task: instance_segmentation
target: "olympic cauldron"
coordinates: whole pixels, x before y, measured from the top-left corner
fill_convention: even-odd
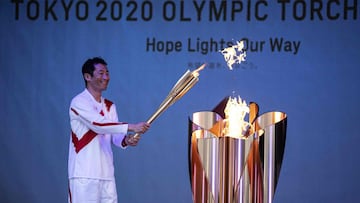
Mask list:
[[[188,151],[190,180],[193,198],[193,203],[271,203],[273,200],[279,176],[283,158],[286,138],[287,116],[284,112],[269,112],[259,115],[259,108],[257,104],[253,102],[248,105],[248,122],[242,123],[239,129],[240,136],[229,136],[229,121],[224,112],[225,112],[229,98],[225,98],[211,111],[195,112],[189,119]]]

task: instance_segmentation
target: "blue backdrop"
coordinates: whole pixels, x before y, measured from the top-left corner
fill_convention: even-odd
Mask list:
[[[182,74],[188,69],[192,70],[204,62],[209,65],[201,73],[199,82],[182,98],[157,119],[137,147],[124,150],[114,147],[114,154],[119,202],[192,202],[188,170],[187,153],[188,118],[194,112],[213,109],[225,96],[238,95],[248,102],[253,101],[259,104],[261,113],[278,110],[288,114],[287,139],[283,165],[274,201],[281,203],[294,202],[360,202],[359,187],[360,160],[358,154],[360,140],[357,128],[360,98],[359,89],[360,6],[357,0],[341,0],[215,1],[128,1],[34,0],[0,1],[0,45],[0,89],[2,93],[0,122],[2,131],[0,145],[1,166],[0,171],[0,198],[2,202],[67,202],[67,161],[70,129],[68,114],[68,108],[71,98],[84,89],[81,67],[86,58],[101,56],[108,62],[111,78],[108,90],[103,95],[116,103],[120,120],[130,122],[145,121],[156,109]],[[247,61],[230,71],[218,50],[243,38],[247,41]]]

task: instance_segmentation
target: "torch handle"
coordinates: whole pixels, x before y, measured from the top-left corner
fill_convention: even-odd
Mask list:
[[[205,67],[206,64],[204,64],[194,71],[190,72],[189,70],[186,71],[180,79],[179,79],[163,102],[157,110],[147,121],[147,123],[151,124],[159,115],[175,102],[178,100],[191,89],[198,80],[199,72],[201,70]],[[139,137],[141,133],[137,133],[133,136],[135,137]]]
[[[155,113],[153,113],[153,114],[147,121],[147,123],[151,124],[165,109],[169,107],[169,103],[170,105],[173,99],[173,97],[171,97],[159,107]],[[137,133],[133,136],[136,137],[140,136],[140,133]]]

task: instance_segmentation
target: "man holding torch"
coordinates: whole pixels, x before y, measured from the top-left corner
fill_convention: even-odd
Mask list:
[[[127,132],[132,132],[138,135],[146,132],[151,125],[147,122],[141,122],[134,124],[119,122],[115,104],[108,100],[102,97],[102,92],[106,90],[110,79],[107,64],[102,58],[96,57],[86,61],[83,65],[82,72],[86,87],[84,91],[79,94],[72,99],[69,110],[70,118],[71,131],[69,147],[68,172],[69,184],[69,202],[74,203],[94,202],[109,203],[117,203],[117,194],[114,173],[114,169],[112,149],[112,143],[119,147],[136,146],[140,138]]]

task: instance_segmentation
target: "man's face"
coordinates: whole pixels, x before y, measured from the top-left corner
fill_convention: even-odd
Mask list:
[[[88,73],[86,77],[88,87],[96,91],[100,91],[99,92],[106,90],[108,84],[110,79],[109,74],[109,72],[105,64],[97,64],[93,66],[95,67],[92,78]]]

